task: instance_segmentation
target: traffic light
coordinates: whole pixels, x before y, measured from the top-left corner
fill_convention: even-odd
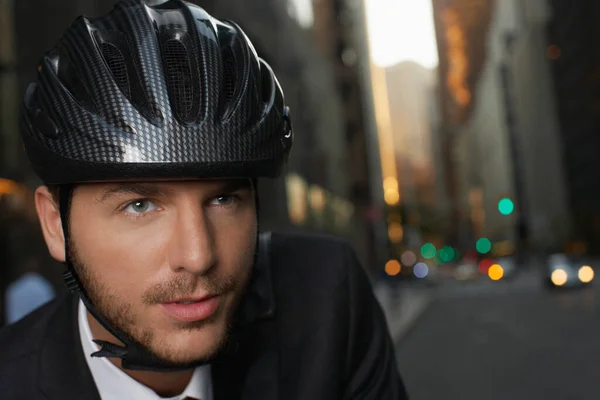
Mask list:
[[[511,199],[507,198],[502,198],[498,203],[498,209],[501,214],[506,215],[510,215],[514,210],[514,203]]]

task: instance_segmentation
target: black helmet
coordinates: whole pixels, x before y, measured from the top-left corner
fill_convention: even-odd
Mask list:
[[[80,17],[71,25],[55,48],[47,53],[39,65],[37,80],[29,85],[25,95],[21,115],[21,130],[26,152],[36,172],[45,183],[56,184],[150,178],[277,177],[287,159],[292,145],[291,123],[281,88],[271,69],[258,55],[244,32],[233,22],[216,20],[200,7],[178,0],[171,0],[152,7],[139,0],[126,0],[117,4],[110,14],[92,19]]]

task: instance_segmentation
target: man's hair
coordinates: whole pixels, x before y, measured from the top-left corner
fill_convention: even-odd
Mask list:
[[[53,200],[57,203],[55,204],[59,204],[60,198],[60,185],[58,184],[45,184],[45,186],[49,189],[47,190],[51,193]]]

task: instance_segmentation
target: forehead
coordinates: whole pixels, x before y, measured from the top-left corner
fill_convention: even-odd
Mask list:
[[[252,188],[252,180],[245,178],[235,179],[191,179],[169,180],[132,180],[128,181],[89,183],[78,185],[75,190],[83,194],[96,196],[99,201],[100,201],[111,195],[118,194],[163,195],[175,195],[179,193],[192,192],[200,193],[218,191],[229,191]]]

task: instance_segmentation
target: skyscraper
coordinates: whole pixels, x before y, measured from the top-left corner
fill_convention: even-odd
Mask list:
[[[557,101],[569,201],[571,206],[575,239],[585,241],[589,251],[600,252],[600,207],[598,203],[600,196],[600,180],[597,175],[600,168],[600,81],[600,2],[593,0],[548,0],[551,7],[551,18],[548,24],[546,54],[552,63],[554,78],[554,85]]]

